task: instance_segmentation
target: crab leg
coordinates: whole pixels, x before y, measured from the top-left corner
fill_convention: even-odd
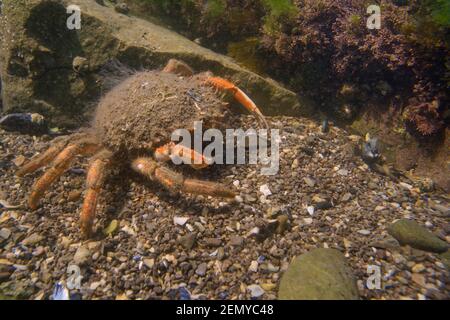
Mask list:
[[[157,161],[165,162],[176,157],[180,158],[184,164],[188,164],[195,169],[201,169],[206,167],[213,161],[193,149],[171,142],[156,149],[154,153],[155,157]]]
[[[218,183],[206,181],[190,179],[186,179],[180,174],[160,165],[159,163],[148,157],[136,158],[132,163],[132,169],[154,181],[157,181],[169,190],[176,192],[180,191],[188,193],[207,195],[217,197],[232,198],[235,196],[234,192],[230,190],[230,188]]]
[[[74,158],[78,155],[86,155],[91,154],[97,151],[99,147],[95,141],[87,138],[88,139],[82,139],[76,142],[71,143],[60,152],[53,161],[52,165],[33,186],[29,200],[29,205],[32,210],[36,209],[40,199],[51,184],[61,176],[70,166]]]
[[[240,103],[250,112],[256,117],[259,122],[263,124],[268,129],[268,124],[264,116],[254,102],[239,88],[229,81],[219,77],[210,77],[206,79],[206,83],[211,85],[218,89],[225,90],[231,92],[236,100]]]
[[[99,195],[103,186],[106,174],[105,175],[106,169],[109,165],[112,153],[104,149],[97,154],[90,164],[87,175],[86,182],[87,191],[84,200],[80,218],[81,230],[84,236],[87,238],[91,235],[93,223],[95,216]]]
[[[52,146],[45,151],[44,153],[37,155],[30,159],[30,161],[20,168],[16,173],[17,177],[22,177],[37,170],[51,162],[67,145],[70,140],[74,140],[84,138],[89,134],[83,133],[81,134],[76,134],[69,136],[59,137],[55,138],[52,142]]]

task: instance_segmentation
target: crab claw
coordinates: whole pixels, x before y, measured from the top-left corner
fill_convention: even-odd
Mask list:
[[[220,90],[225,90],[231,92],[236,100],[242,105],[257,118],[257,119],[265,128],[269,128],[268,124],[264,116],[254,102],[239,88],[229,81],[219,77],[209,77],[205,80],[207,84],[209,84]]]
[[[154,153],[155,159],[161,162],[165,162],[175,158],[181,159],[182,163],[188,164],[195,169],[201,169],[207,167],[213,160],[201,154],[190,148],[170,142],[156,149]]]

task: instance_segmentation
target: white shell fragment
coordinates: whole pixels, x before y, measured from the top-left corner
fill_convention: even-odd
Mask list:
[[[184,226],[189,219],[189,217],[180,217],[176,216],[173,218],[174,224],[178,225],[183,226]]]
[[[267,184],[265,184],[260,186],[260,191],[263,195],[267,197],[268,196],[272,195],[272,193]]]

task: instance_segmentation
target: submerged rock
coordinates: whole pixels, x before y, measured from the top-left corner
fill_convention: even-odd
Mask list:
[[[414,221],[406,219],[401,219],[389,226],[388,231],[390,235],[391,235],[403,245],[409,245],[414,248],[419,249],[426,251],[441,253],[448,250],[448,244],[440,239],[432,233]]]
[[[43,134],[48,132],[48,128],[47,123],[42,115],[35,113],[13,113],[4,116],[0,120],[0,127],[7,131],[16,131],[22,133],[39,134]]]
[[[334,249],[329,249],[319,248],[311,251],[296,258],[291,264],[286,272],[282,277],[279,290],[278,298],[284,300],[354,300],[359,299],[359,295],[356,282],[351,270],[347,265],[345,258],[340,252]]]
[[[119,82],[124,75],[116,70],[105,70],[105,66],[112,60],[118,60],[132,70],[160,68],[174,57],[184,61],[197,72],[209,70],[239,85],[255,102],[265,114],[310,115],[314,112],[308,104],[301,105],[296,94],[284,88],[272,79],[262,77],[238,65],[230,58],[213,52],[171,31],[150,22],[116,12],[114,8],[103,6],[89,0],[64,0],[60,1],[26,0],[20,2],[8,2],[3,4],[0,26],[0,76],[2,80],[3,107],[7,111],[12,110],[23,112],[38,110],[53,123],[57,120],[59,126],[69,125],[78,126],[80,116],[95,106],[106,85],[110,78],[116,78]],[[82,28],[70,30],[66,25],[68,16],[66,9],[70,5],[78,5],[82,13]],[[66,66],[73,66],[73,57],[84,56],[77,61],[75,70]],[[83,67],[88,60],[89,68]],[[78,67],[86,71],[80,73]],[[77,62],[83,62],[81,67]]]

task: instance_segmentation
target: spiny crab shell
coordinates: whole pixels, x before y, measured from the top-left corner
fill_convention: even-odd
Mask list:
[[[188,79],[172,73],[157,71],[147,71],[138,73],[130,77],[106,94],[98,105],[93,123],[94,130],[103,145],[111,151],[121,157],[132,158],[137,154],[151,150],[170,141],[171,134],[178,129],[193,130],[195,121],[202,121],[204,127],[216,127],[223,125],[228,113],[226,105],[217,95],[214,88],[204,84],[204,75],[193,76]]]

